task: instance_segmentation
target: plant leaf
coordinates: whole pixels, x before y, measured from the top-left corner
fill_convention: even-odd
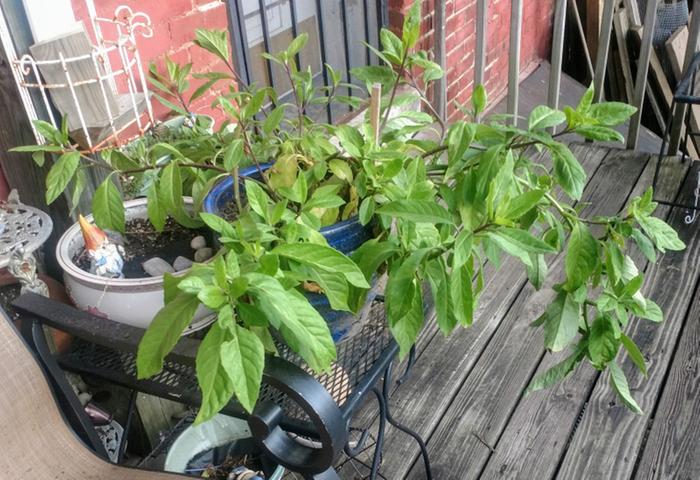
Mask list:
[[[587,226],[581,222],[577,222],[574,226],[569,240],[565,262],[565,269],[567,277],[567,284],[570,291],[573,291],[585,284],[595,270],[599,260],[598,247],[598,242],[592,235]]]
[[[326,246],[308,243],[296,243],[292,244],[283,244],[273,249],[271,253],[276,254],[329,273],[341,273],[349,283],[360,288],[370,288],[363,273],[360,269],[351,259],[334,249]]]
[[[195,295],[181,293],[163,307],[156,315],[139,343],[137,357],[137,374],[139,379],[149,378],[161,370],[165,356],[171,351],[180,338],[183,332],[192,320],[200,302]]]
[[[120,192],[109,175],[95,191],[92,204],[94,218],[97,225],[102,228],[123,233],[125,228],[125,217],[124,208]]]
[[[643,355],[635,343],[632,339],[628,337],[623,333],[620,339],[622,344],[627,351],[628,356],[642,373],[646,377],[648,376],[645,360]]]
[[[223,408],[230,400],[234,392],[234,384],[231,377],[224,367],[222,361],[221,348],[228,335],[228,330],[221,327],[218,322],[213,324],[211,328],[199,346],[196,358],[196,366],[197,378],[202,394],[202,403],[194,424],[199,424],[211,418]]]
[[[238,400],[247,412],[251,413],[256,402],[259,394],[265,360],[265,350],[263,344],[256,334],[239,325],[235,325],[233,337],[221,345],[221,362],[233,384],[233,390]]]
[[[579,321],[581,317],[581,305],[573,300],[573,296],[565,292],[560,292],[554,301],[547,308],[543,315],[545,334],[545,347],[555,352],[560,351],[567,347],[575,337],[578,332]]]
[[[74,150],[61,155],[51,168],[46,177],[46,200],[47,204],[51,204],[66,188],[73,177],[80,163],[80,154]]]
[[[610,381],[613,388],[626,406],[636,414],[643,414],[643,412],[631,394],[626,376],[620,367],[616,363],[612,362],[607,365],[610,372]]]
[[[540,105],[533,109],[530,114],[528,124],[528,128],[530,131],[538,129],[544,129],[556,126],[566,121],[566,117],[563,112],[553,109],[545,105]]]
[[[404,358],[414,344],[422,328],[424,317],[422,303],[421,290],[418,284],[413,284],[410,288],[412,291],[410,296],[411,301],[405,314],[390,325],[390,329],[399,346],[399,358]]]
[[[585,343],[579,343],[572,354],[559,363],[549,369],[543,373],[536,376],[527,388],[525,392],[526,395],[533,392],[547,388],[564,379],[568,374],[572,372],[578,363],[584,358],[585,348]]]
[[[568,147],[562,144],[554,142],[548,145],[553,156],[554,168],[554,176],[565,192],[572,198],[576,200],[580,199],[587,180],[587,176],[585,171]]]
[[[378,213],[418,223],[430,223],[434,224],[441,223],[453,224],[452,215],[443,207],[431,201],[421,200],[399,200],[385,204],[377,210]]]

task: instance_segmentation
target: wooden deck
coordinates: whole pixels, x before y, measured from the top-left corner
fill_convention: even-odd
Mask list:
[[[629,332],[648,360],[649,376],[645,380],[626,357],[623,362],[632,392],[645,413],[636,416],[618,402],[608,383],[608,376],[582,364],[571,378],[550,389],[523,396],[531,378],[562,358],[543,351],[542,330],[529,327],[529,323],[539,315],[552,294],[546,287],[536,292],[527,282],[524,270],[515,259],[507,259],[497,273],[489,275],[474,325],[445,338],[430,321],[418,342],[418,360],[409,378],[394,393],[390,401],[394,416],[427,439],[435,480],[484,478],[563,479],[700,478],[700,312],[700,219],[693,226],[684,224],[685,210],[660,207],[656,212],[678,229],[688,248],[682,252],[665,254],[655,265],[646,265],[646,295],[655,300],[668,315],[662,326],[644,321],[634,322]],[[652,181],[657,156],[589,145],[571,146],[590,176],[584,195],[585,215],[614,214],[633,196],[641,194]],[[389,480],[426,478],[416,444],[401,432],[388,427],[381,472]],[[699,165],[690,168],[671,158],[663,162],[662,181],[656,198],[691,200]],[[344,479],[364,478],[364,469],[347,464],[340,470]],[[376,407],[371,404],[354,423],[359,426],[372,424]],[[554,278],[563,272],[563,257],[551,258],[550,269]],[[643,256],[636,257],[638,265],[644,265]]]

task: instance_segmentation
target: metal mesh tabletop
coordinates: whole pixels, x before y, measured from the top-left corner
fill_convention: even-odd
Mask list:
[[[136,354],[100,345],[80,339],[75,339],[70,351],[56,357],[60,365],[69,370],[83,374],[91,374],[137,390],[193,405],[198,405],[201,399],[195,373],[194,358],[191,363],[166,361],[161,372],[150,379],[140,380],[136,378]],[[397,349],[386,323],[384,305],[377,300],[373,305],[366,322],[355,336],[337,344],[337,359],[328,373],[314,376],[326,389],[344,412],[346,405],[355,405],[357,396],[363,394],[370,385],[365,385],[369,381],[377,381],[369,378],[371,372],[383,370],[396,353]],[[304,412],[281,392],[263,383],[259,401],[270,400],[281,406],[286,416],[286,424],[299,427],[308,420]],[[278,343],[279,356],[311,373],[309,367],[286,344]],[[245,416],[244,410],[234,400],[222,410],[226,415]],[[387,361],[379,365],[378,361],[383,358]]]

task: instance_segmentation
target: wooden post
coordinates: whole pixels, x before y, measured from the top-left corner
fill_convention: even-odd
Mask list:
[[[558,109],[559,98],[561,78],[562,62],[564,40],[567,0],[557,0],[555,7],[553,31],[551,62],[548,90],[548,105],[554,109]]]
[[[435,110],[443,121],[446,117],[446,64],[445,35],[446,9],[445,0],[435,0],[434,46],[435,61],[438,63],[445,73],[442,77],[434,82],[434,96]]]
[[[381,121],[380,119],[381,115],[381,103],[382,87],[380,83],[375,83],[372,87],[370,102],[370,123],[374,137],[375,146],[379,144],[380,127]]]
[[[509,61],[508,90],[507,112],[513,116],[513,123],[517,125],[518,107],[519,81],[519,71],[522,23],[522,0],[511,0],[510,30]]]
[[[474,87],[484,84],[484,78],[486,51],[487,27],[487,19],[488,7],[487,0],[477,0],[476,9],[476,39],[475,54],[474,77]],[[480,120],[477,116],[476,121]]]
[[[698,47],[698,42],[700,35],[700,0],[693,0],[693,14],[691,18],[688,34],[688,40],[685,52],[681,76],[689,66]],[[668,150],[668,155],[676,155],[679,147],[683,124],[687,110],[687,104],[676,104],[673,114],[672,127]]]
[[[630,63],[630,57],[627,45],[627,36],[629,29],[627,23],[626,11],[623,9],[614,14],[614,27],[617,45],[620,56],[621,66],[624,79],[624,86],[628,102],[632,102],[634,97],[633,86],[633,76]]]
[[[596,57],[598,50],[598,41],[600,33],[600,5],[603,0],[585,0],[586,34],[587,42],[589,51],[592,57]]]
[[[637,107],[637,112],[631,117],[627,141],[627,148],[632,149],[636,148],[638,139],[641,120],[641,115],[645,96],[645,92],[650,61],[653,45],[652,46],[653,33],[655,28],[657,0],[647,0],[644,21],[644,28],[641,45],[635,82],[634,97],[634,106]]]
[[[615,4],[615,0],[605,0],[599,39],[597,46],[596,62],[594,76],[594,87],[595,91],[594,98],[594,102],[600,102],[603,98],[606,68],[608,61],[608,57],[612,30],[613,14]]]

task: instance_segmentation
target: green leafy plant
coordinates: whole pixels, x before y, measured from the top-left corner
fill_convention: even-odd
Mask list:
[[[423,285],[428,284],[438,326],[444,334],[472,324],[484,283],[486,262],[497,267],[505,254],[519,259],[536,289],[549,285],[546,258],[561,252],[565,257],[565,279],[551,286],[557,295],[532,326],[543,328],[545,348],[553,352],[572,350],[566,360],[532,381],[530,391],[545,388],[562,379],[585,361],[598,370],[610,369],[612,385],[629,409],[640,411],[615,360],[622,349],[646,373],[642,353],[623,332],[635,317],[660,323],[663,312],[641,293],[643,278],[629,254],[633,244],[653,263],[658,252],[685,248],[675,231],[654,214],[651,188],[616,216],[584,218],[577,206],[586,183],[586,173],[569,148],[556,138],[568,133],[594,140],[623,140],[612,127],[631,116],[635,108],[616,102],[592,104],[593,90],[589,88],[577,106],[556,110],[541,105],[530,112],[526,128],[515,126],[509,117],[476,122],[488,105],[484,87],[475,88],[470,106],[462,108],[467,119],[444,126],[434,114],[424,92],[443,73],[425,52],[414,50],[420,33],[418,1],[407,15],[401,38],[385,28],[381,33],[381,50],[368,46],[383,64],[353,70],[353,76],[369,86],[380,83],[387,94],[382,101],[378,139],[368,119],[358,126],[332,126],[312,119],[313,106],[339,101],[340,75],[327,66],[331,87],[314,88],[311,71],[298,69],[294,58],[306,41],[304,34],[293,41],[285,52],[265,57],[288,75],[290,94],[286,96],[267,88],[230,88],[214,102],[232,120],[210,136],[215,139],[209,154],[193,159],[174,145],[158,143],[150,147],[147,164],[121,169],[122,155],[114,151],[102,160],[119,177],[141,168],[159,172],[148,194],[152,222],[160,224],[168,213],[180,221],[195,221],[181,213],[184,185],[198,198],[225,175],[232,175],[236,215],[232,222],[205,212],[198,217],[218,234],[222,249],[212,262],[196,266],[184,277],[165,276],[165,304],[141,341],[137,358],[138,374],[142,379],[156,373],[201,304],[218,315],[197,353],[197,375],[204,399],[197,421],[208,419],[234,397],[250,412],[258,398],[266,354],[276,354],[275,341],[285,341],[316,373],[328,370],[336,356],[327,324],[303,294],[308,289],[325,293],[333,309],[358,313],[374,278],[386,274],[386,321],[404,356],[415,343],[424,323]],[[27,149],[37,152],[63,152],[46,181],[53,200],[80,172],[79,162],[94,163],[70,147],[65,134],[45,126],[51,144]],[[376,235],[347,257],[329,246],[320,228],[357,215],[361,223],[375,225]],[[197,44],[221,58],[231,72],[209,74],[213,82],[236,80],[223,33],[197,31]],[[118,192],[105,185],[95,209],[103,223],[117,226],[123,219],[107,211],[117,210]],[[239,179],[239,168],[246,164],[259,165],[259,178]],[[393,110],[416,100],[430,113]],[[162,165],[153,162],[156,148],[169,152],[170,159]],[[537,162],[530,152],[547,150],[552,165]],[[430,130],[437,120],[433,137],[415,134]],[[260,166],[271,158],[274,163],[268,171]]]

